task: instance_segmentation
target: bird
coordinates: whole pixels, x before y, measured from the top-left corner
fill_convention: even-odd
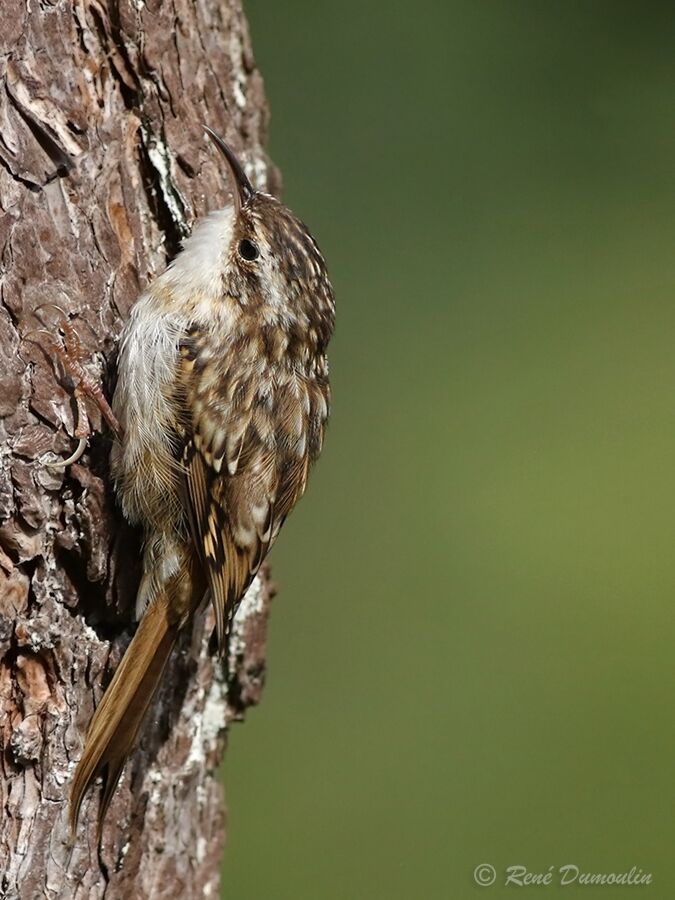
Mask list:
[[[103,779],[98,816],[99,838],[110,803],[177,638],[208,599],[215,613],[215,634],[220,655],[226,652],[229,630],[237,607],[275,541],[285,520],[306,489],[310,468],[321,452],[331,401],[327,349],[335,324],[335,296],[321,251],[305,224],[274,196],[253,187],[233,149],[216,132],[204,126],[226,163],[232,200],[197,223],[178,254],[137,300],[122,331],[112,408],[104,411],[115,432],[111,455],[111,472],[116,495],[126,520],[143,530],[142,574],[136,599],[137,629],[91,721],[70,791],[70,825],[74,835],[84,795],[99,776]],[[84,392],[100,400],[102,395],[84,385]]]

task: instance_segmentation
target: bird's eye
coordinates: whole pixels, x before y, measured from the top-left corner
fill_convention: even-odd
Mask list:
[[[239,255],[244,259],[248,261],[255,261],[259,256],[259,249],[257,245],[248,239],[243,239],[240,243],[238,249]]]

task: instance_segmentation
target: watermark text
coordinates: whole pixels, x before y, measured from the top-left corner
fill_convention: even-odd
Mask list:
[[[498,882],[506,886],[522,887],[537,886],[545,887],[553,885],[562,886],[574,885],[591,886],[640,886],[652,884],[653,875],[634,865],[628,870],[617,872],[600,872],[588,871],[573,863],[568,863],[559,866],[551,865],[547,869],[539,871],[530,870],[527,866],[518,864],[509,865],[500,873],[491,863],[482,863],[475,867],[473,874],[474,880],[479,886],[488,887]]]

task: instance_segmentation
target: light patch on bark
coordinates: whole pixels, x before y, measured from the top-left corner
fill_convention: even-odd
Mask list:
[[[182,235],[187,235],[188,229],[185,212],[185,203],[175,182],[174,178],[172,157],[169,149],[161,137],[152,134],[143,124],[140,128],[150,161],[156,171],[158,183],[166,205],[172,217],[174,223]]]

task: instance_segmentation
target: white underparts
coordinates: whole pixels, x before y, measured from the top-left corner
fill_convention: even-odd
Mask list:
[[[232,241],[234,220],[234,209],[231,205],[223,209],[210,214],[196,225],[192,234],[183,243],[183,248],[162,276],[157,280],[163,285],[186,295],[205,294],[214,297],[222,291],[222,278]]]

